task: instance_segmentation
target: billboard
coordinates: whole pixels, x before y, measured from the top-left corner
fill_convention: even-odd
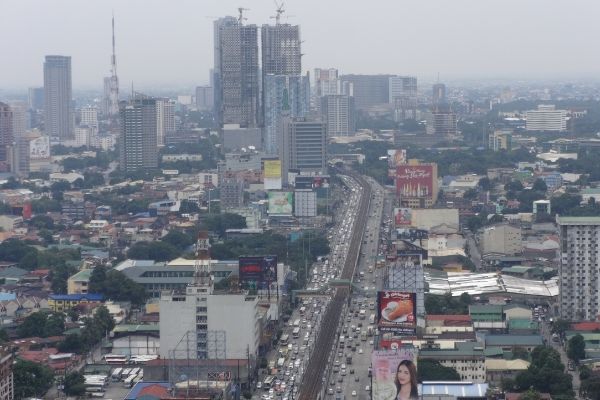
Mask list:
[[[416,331],[416,304],[416,293],[402,291],[389,290],[378,292],[378,325],[380,330],[386,332],[394,332],[398,334],[409,335],[414,335]]]
[[[264,170],[264,186],[265,190],[281,190],[282,186],[281,161],[278,159],[274,159],[270,160],[263,160]]]
[[[395,208],[394,211],[394,215],[395,225],[396,227],[403,226],[410,226],[412,221],[412,210],[409,208]]]
[[[372,400],[394,400],[398,398],[399,390],[405,385],[409,385],[411,389],[409,399],[419,399],[417,380],[417,350],[412,347],[401,347],[394,350],[376,350],[371,354],[372,374]]]
[[[394,169],[399,166],[403,165],[407,163],[407,157],[405,149],[392,149],[387,151],[388,158],[388,166],[390,169]]]
[[[242,286],[251,289],[267,289],[271,283],[277,281],[277,256],[246,256],[244,257],[239,257],[239,279]]]
[[[43,136],[36,138],[29,141],[29,155],[31,160],[35,160],[48,159],[50,156],[50,140],[48,136]]]
[[[313,188],[317,189],[320,188],[327,188],[329,187],[330,177],[328,176],[316,176],[314,177],[313,178]]]
[[[415,166],[409,165],[401,165],[396,168],[396,185],[397,195],[403,197],[432,197],[433,195],[434,185],[433,180],[438,178],[433,176],[433,165],[419,165]]]
[[[293,192],[269,192],[268,195],[268,211],[269,215],[291,215],[293,210]]]
[[[312,190],[313,188],[313,181],[314,177],[310,176],[296,176],[295,181],[295,189],[300,190]]]

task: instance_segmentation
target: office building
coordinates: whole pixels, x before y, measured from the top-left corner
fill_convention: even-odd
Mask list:
[[[214,105],[214,88],[211,86],[197,86],[196,89],[195,99],[196,101],[196,108],[200,111],[213,111]]]
[[[221,126],[225,124],[238,124],[242,127],[254,127],[258,126],[259,110],[259,85],[257,29],[255,25],[244,26],[236,19],[232,17],[225,17],[214,22],[215,38],[215,98],[218,120]]]
[[[244,149],[254,148],[255,150],[259,150],[263,148],[262,143],[263,140],[262,135],[262,128],[243,128],[239,126],[239,124],[225,124],[222,129],[223,143],[223,147],[225,151],[234,151]]]
[[[120,112],[121,121],[120,128],[121,133],[119,138],[120,160],[120,169],[127,172],[154,169],[158,167],[157,131],[156,99],[137,94],[129,103],[121,105]]]
[[[45,120],[44,122],[46,135],[57,138],[61,141],[73,138],[73,121],[72,94],[71,67],[71,57],[54,55],[45,56],[44,69],[44,110]]]
[[[426,134],[440,137],[455,137],[457,134],[457,115],[447,106],[435,106],[431,111],[426,114]]]
[[[599,253],[597,244],[600,239],[600,217],[566,217],[558,216],[556,220],[559,228],[560,244],[559,287],[559,302],[560,318],[571,321],[594,321],[600,313],[599,301],[600,285],[599,277],[600,271],[598,265]]]
[[[245,184],[243,179],[236,174],[232,174],[227,172],[221,172],[220,170],[218,185],[219,183],[220,205],[221,210],[226,210],[243,207],[244,203],[244,190]]]
[[[264,128],[263,131],[263,148],[267,154],[275,155],[278,154],[278,144],[277,137],[282,125],[282,121],[286,116],[297,117],[303,117],[309,112],[310,93],[310,89],[308,77],[297,75],[280,75],[268,74],[264,76],[263,89]]]
[[[44,106],[44,87],[37,87],[33,88],[28,88],[28,105],[30,109],[35,111],[42,110]]]
[[[394,119],[397,121],[402,121],[406,119],[417,119],[417,106],[418,102],[417,93],[417,78],[410,76],[393,76],[389,78],[389,103],[393,105],[394,109]]]
[[[351,84],[355,101],[355,107],[360,110],[367,109],[374,106],[384,104],[388,104],[389,100],[389,79],[393,75],[344,75],[340,78],[345,85]]]
[[[279,146],[280,159],[282,162],[282,178],[284,183],[287,183],[288,170],[292,169],[299,170],[300,173],[322,173],[326,172],[327,147],[327,134],[326,123],[316,120],[286,118],[283,122],[283,128],[280,135]]]
[[[441,83],[437,83],[433,85],[432,90],[432,103],[434,106],[437,105],[444,104],[447,102],[446,97],[446,88],[445,84]]]
[[[317,193],[312,190],[296,190],[294,193],[294,215],[297,217],[313,217],[317,216]]]
[[[490,134],[488,140],[488,146],[490,150],[496,151],[505,150],[510,151],[512,148],[512,130],[498,130]]]
[[[0,102],[0,162],[8,162],[8,156],[9,148],[12,144],[14,139],[13,128],[13,114],[11,108],[8,104]]]
[[[92,128],[98,129],[98,109],[95,107],[91,107],[87,106],[89,107],[84,107],[80,109],[80,117],[79,126],[86,126]]]
[[[554,105],[539,105],[537,110],[531,110],[526,112],[526,131],[566,131],[567,127],[567,110],[557,110]]]
[[[338,136],[350,136],[354,135],[356,130],[355,119],[354,99],[352,96],[344,95],[327,95],[322,97],[320,110],[322,118],[327,123],[327,132],[329,137]]]
[[[165,146],[165,137],[175,132],[175,102],[171,100],[167,99],[156,99],[157,133],[157,146]]]

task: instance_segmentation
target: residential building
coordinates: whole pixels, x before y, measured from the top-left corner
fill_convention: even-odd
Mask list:
[[[297,75],[287,75],[263,74],[263,108],[264,112],[263,147],[266,154],[275,155],[279,153],[278,144],[278,132],[282,129],[283,120],[286,116],[296,118],[304,117],[309,112],[310,94],[310,87],[308,77]]]
[[[533,213],[536,214],[546,214],[550,215],[551,213],[551,204],[550,200],[537,200],[533,202]]]
[[[219,124],[222,126],[226,124],[238,124],[242,127],[258,127],[259,115],[259,104],[258,33],[256,25],[245,26],[234,17],[225,17],[214,22],[215,58],[214,70],[215,74],[215,100]]]
[[[11,232],[18,228],[23,227],[23,217],[15,215],[0,215],[0,228],[5,232]]]
[[[81,304],[94,304],[98,305],[101,304],[105,297],[101,294],[96,294],[88,293],[86,294],[53,294],[49,295],[48,302],[48,306],[50,310],[55,311],[67,311],[72,308]]]
[[[321,97],[320,111],[323,119],[327,124],[327,132],[329,137],[336,136],[353,136],[356,130],[354,103],[354,97],[346,95],[328,95]]]
[[[45,116],[44,120],[45,132],[47,136],[57,138],[61,141],[70,139],[73,135],[72,81],[71,74],[71,57],[55,55],[49,55],[45,57],[44,68],[44,112]]]
[[[412,76],[393,76],[389,78],[389,103],[394,106],[394,119],[397,121],[402,121],[406,119],[417,119],[417,107],[418,103],[417,92],[417,78]]]
[[[494,253],[506,255],[514,255],[521,254],[523,250],[522,235],[520,227],[510,226],[512,225],[503,224],[484,228],[481,239],[483,255]]]
[[[156,99],[156,111],[157,143],[158,146],[165,146],[165,137],[175,132],[175,102],[168,99]]]
[[[88,107],[84,107],[80,109],[79,114],[80,119],[79,124],[83,126],[87,126],[91,128],[98,128],[98,108],[89,106]]]
[[[356,109],[363,110],[375,106],[383,104],[388,104],[389,100],[389,78],[394,75],[342,75],[341,78],[342,82],[347,82],[352,85]]]
[[[158,166],[158,160],[156,100],[136,93],[136,96],[127,104],[122,104],[120,110],[121,122],[120,126],[121,134],[119,141],[120,155],[120,167],[123,171],[130,172],[134,171],[156,169]]]
[[[287,184],[287,177],[289,169],[296,169],[303,173],[323,173],[326,171],[327,151],[327,132],[325,123],[317,120],[299,119],[286,118],[283,123],[283,129],[279,141],[279,155],[282,162],[282,180]]]
[[[214,88],[211,86],[197,86],[196,89],[195,99],[196,101],[196,108],[200,111],[212,111],[214,107]]]
[[[13,358],[13,353],[10,348],[6,347],[0,347],[0,400],[14,400],[13,366],[14,361]]]
[[[537,110],[531,110],[526,112],[526,131],[567,131],[567,110],[557,110],[554,105],[539,105]]]
[[[69,295],[74,294],[87,294],[88,292],[90,279],[93,271],[93,269],[85,269],[78,272],[72,276],[68,278],[67,283],[67,292]]]
[[[475,342],[457,342],[454,349],[433,349],[421,348],[419,352],[419,359],[423,360],[425,359],[438,361],[442,366],[453,368],[460,376],[462,381],[468,381],[482,383],[486,381],[486,375],[484,347],[481,343]]]
[[[600,313],[598,294],[600,290],[598,259],[599,254],[598,245],[600,238],[600,217],[569,217],[557,216],[556,220],[559,228],[560,246],[559,281],[560,286],[559,295],[559,307],[560,317],[567,320],[578,321],[583,320],[594,321]]]
[[[28,105],[30,109],[36,111],[43,110],[44,106],[44,87],[34,87],[28,89]]]
[[[504,381],[508,379],[515,379],[516,375],[528,369],[530,364],[529,362],[518,358],[513,360],[499,359],[489,358],[485,360],[486,377],[486,381],[496,385],[500,385]]]
[[[496,151],[505,150],[510,151],[512,148],[512,131],[501,130],[497,130],[490,134],[488,140],[488,146],[490,150]]]
[[[225,210],[242,207],[244,203],[244,181],[237,176],[219,176],[219,183],[220,205],[221,209]]]
[[[0,102],[0,162],[8,162],[9,159],[10,147],[13,143],[14,139],[13,126],[13,113],[10,106],[8,104]]]

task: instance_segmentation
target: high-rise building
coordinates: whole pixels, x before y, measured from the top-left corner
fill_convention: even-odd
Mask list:
[[[278,143],[277,139],[278,133],[281,128],[284,116],[299,117],[303,117],[309,112],[310,92],[309,82],[307,77],[298,75],[277,75],[269,74],[264,77],[263,86],[263,95],[264,101],[263,105],[264,113],[263,148],[267,154],[275,155],[278,154]]]
[[[30,109],[35,111],[43,109],[44,105],[44,87],[35,87],[33,88],[29,88],[28,93],[28,104]]]
[[[396,121],[402,121],[406,119],[416,119],[417,106],[418,102],[417,93],[417,78],[410,76],[394,76],[389,78],[389,103],[394,106],[394,117]]]
[[[537,110],[526,111],[526,130],[531,131],[566,131],[567,127],[567,114],[566,110],[557,110],[554,105],[539,105]]]
[[[336,136],[353,136],[356,130],[355,121],[354,99],[352,96],[344,95],[327,95],[322,97],[321,98],[321,105],[320,109],[323,120],[327,123],[327,132],[329,137]]]
[[[0,400],[13,400],[14,398],[13,369],[13,353],[10,348],[6,347],[0,347]]]
[[[258,125],[259,115],[259,83],[257,29],[255,25],[244,25],[233,17],[226,17],[215,21],[215,97],[218,119],[221,126],[225,124],[238,124],[243,127],[254,127]]]
[[[175,132],[175,102],[171,100],[167,99],[156,99],[157,130],[157,146],[165,146],[165,137]]]
[[[597,244],[600,239],[600,217],[580,217],[558,216],[556,220],[559,228],[560,241],[559,288],[559,309],[561,318],[572,321],[595,320],[600,313],[598,294],[600,290],[600,270],[598,266],[599,252]]]
[[[299,25],[281,24],[274,25],[263,25],[261,28],[262,72],[264,78],[267,74],[282,75],[299,75],[302,73],[301,66],[301,52],[300,29]]]
[[[71,64],[71,57],[67,56],[50,55],[45,57],[44,68],[44,101],[45,127],[46,135],[56,138],[62,141],[73,138],[73,118],[72,95]]]
[[[120,154],[120,168],[127,172],[142,170],[154,169],[158,168],[157,126],[156,99],[138,94],[136,96],[128,103],[122,103],[120,110],[120,115],[121,119],[119,144]]]
[[[457,135],[457,116],[448,106],[444,105],[445,106],[435,106],[431,111],[426,114],[426,133],[429,135],[433,135],[443,137],[452,137]]]
[[[89,106],[88,107],[84,107],[80,109],[80,120],[79,124],[85,126],[98,129],[98,108]]]
[[[512,130],[498,130],[490,134],[488,138],[488,148],[494,151],[506,150],[510,151],[512,147]]]
[[[447,102],[446,97],[446,88],[445,84],[441,83],[437,83],[433,85],[432,90],[432,104],[435,105],[444,104]]]
[[[14,139],[13,126],[13,114],[11,109],[9,105],[4,103],[0,102],[0,162],[8,162],[8,154],[9,148],[12,144]]]
[[[279,153],[282,164],[282,176],[284,183],[287,183],[288,170],[292,169],[296,169],[303,173],[322,173],[326,172],[327,149],[327,127],[326,123],[318,120],[309,120],[305,118],[298,118],[296,119],[287,117],[283,122],[279,143]]]
[[[196,92],[195,96],[196,100],[196,106],[199,111],[213,111],[214,105],[214,88],[211,86],[196,86]]]
[[[319,68],[314,68],[314,93],[316,98],[319,98],[323,96],[341,94],[341,82],[338,76],[338,70],[334,68],[325,69]]]
[[[353,95],[355,100],[355,107],[358,109],[367,109],[374,106],[384,104],[388,104],[389,100],[389,78],[394,75],[343,75],[341,78],[342,82],[347,82],[352,84]]]

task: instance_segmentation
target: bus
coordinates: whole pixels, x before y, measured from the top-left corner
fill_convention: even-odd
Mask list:
[[[119,367],[117,368],[116,368],[112,371],[111,378],[113,381],[117,382],[121,380],[121,374],[123,370],[123,369]]]
[[[122,378],[126,378],[131,373],[132,369],[130,368],[123,368],[121,375]]]
[[[124,355],[119,355],[107,354],[103,356],[104,359],[107,364],[126,364],[128,360],[128,357]]]
[[[130,388],[133,386],[133,382],[137,375],[130,375],[124,380],[123,385],[126,388]]]
[[[299,337],[300,333],[300,329],[299,327],[295,327],[293,330],[292,335],[294,339],[300,338]]]
[[[288,334],[284,334],[281,336],[280,343],[282,346],[286,346],[288,344],[289,340],[289,336]]]
[[[142,368],[133,368],[131,372],[129,373],[132,375],[138,375],[141,369]]]
[[[268,376],[264,379],[263,384],[263,389],[266,391],[268,391],[272,386],[275,379],[275,376]]]
[[[301,320],[300,319],[296,319],[293,324],[294,327],[299,327],[301,322]]]

